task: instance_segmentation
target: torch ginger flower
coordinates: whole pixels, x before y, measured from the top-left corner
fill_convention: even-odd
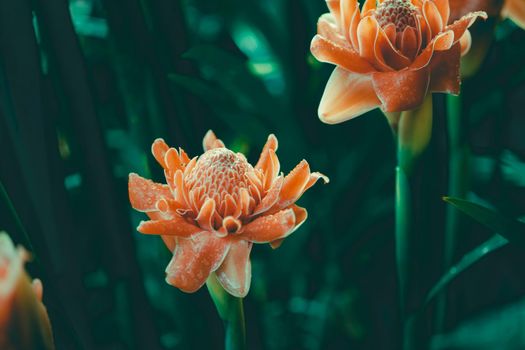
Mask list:
[[[24,265],[30,255],[21,247],[15,248],[11,240],[7,234],[0,232],[0,349],[8,350],[35,349],[49,350],[54,349],[53,339],[49,320],[46,309],[42,302],[43,287],[41,281],[36,279],[31,282],[24,269]]]
[[[353,118],[378,107],[387,112],[399,112],[413,109],[420,106],[428,92],[442,92],[458,94],[460,85],[459,72],[460,54],[464,54],[470,46],[470,36],[467,28],[472,25],[477,17],[487,18],[485,12],[473,12],[450,24],[449,19],[450,10],[448,0],[378,0],[366,0],[360,11],[357,0],[326,0],[330,12],[321,16],[318,22],[318,34],[312,39],[311,52],[319,61],[331,63],[337,66],[329,79],[319,106],[319,117],[324,123],[334,124]]]
[[[256,166],[250,165],[242,154],[233,152],[225,147],[224,143],[209,130],[203,141],[205,153],[190,160],[182,149],[169,148],[162,139],[157,139],[152,146],[152,154],[164,169],[167,185],[155,183],[134,174],[129,175],[129,198],[134,209],[147,213],[151,220],[140,223],[137,230],[145,234],[160,234],[173,256],[166,270],[168,283],[186,292],[194,292],[204,284],[213,272],[224,289],[234,296],[243,298],[248,292],[251,279],[251,266],[249,256],[253,243],[269,243],[275,248],[307,219],[307,211],[293,203],[321,178],[328,183],[328,177],[316,172],[311,173],[307,162],[303,160],[285,178],[280,172],[280,164],[275,152],[278,145],[276,137],[270,134]]]

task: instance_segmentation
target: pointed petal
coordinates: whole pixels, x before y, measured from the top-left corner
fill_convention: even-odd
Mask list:
[[[410,110],[420,106],[426,95],[430,78],[429,70],[425,68],[418,70],[406,70],[395,72],[388,72],[374,73],[372,77],[373,85],[378,97],[382,102],[382,109],[387,112],[394,112]]]
[[[310,170],[308,162],[306,160],[302,160],[284,179],[284,183],[279,196],[279,200],[276,206],[280,209],[288,206],[294,203],[301,195],[304,191],[304,189],[310,178]]]
[[[324,184],[328,184],[330,182],[329,178],[325,175],[319,172],[314,172],[310,174],[310,177],[303,191],[303,193],[317,183],[318,180],[321,179],[324,181]]]
[[[290,234],[295,225],[296,220],[294,212],[292,209],[286,209],[275,213],[277,214],[263,216],[256,219],[245,226],[243,231],[239,236],[239,238],[245,240],[256,243],[267,243],[275,240],[284,238]]]
[[[436,52],[432,61],[429,67],[431,71],[431,78],[430,91],[435,92],[451,93],[456,95],[459,94],[460,88],[460,44],[456,43],[450,50],[444,51]]]
[[[426,0],[423,4],[423,15],[425,19],[429,29],[430,29],[431,37],[434,37],[443,30],[444,25],[447,25],[443,21],[440,13],[436,5],[433,0]]]
[[[196,220],[201,228],[210,231],[214,231],[213,224],[213,219],[215,214],[216,202],[211,198],[207,198],[201,208]]]
[[[278,141],[275,135],[271,133],[268,137],[267,141],[262,150],[258,161],[255,167],[255,169],[262,169],[263,165],[266,163],[268,155],[270,149],[274,151],[276,151],[278,147]]]
[[[166,269],[166,282],[184,291],[189,293],[197,291],[205,282],[209,275],[221,265],[230,247],[230,240],[223,238],[218,238],[207,232],[203,232],[195,235],[190,239],[177,238],[177,244],[170,262]]]
[[[363,16],[367,14],[368,11],[374,11],[376,8],[376,0],[365,0],[365,1],[362,7],[361,12]]]
[[[328,40],[322,36],[316,35],[312,40],[310,49],[313,56],[321,62],[325,62],[340,66],[351,72],[364,73],[374,71],[374,69],[367,61],[360,57],[358,53],[349,48],[340,46],[333,42]]]
[[[203,139],[203,148],[205,152],[212,149],[225,147],[224,143],[219,139],[216,136],[212,130],[208,130],[206,134]]]
[[[168,220],[160,220],[142,221],[137,228],[138,231],[144,234],[165,235],[170,235],[182,237],[186,238],[192,235],[202,231],[200,228],[193,224],[192,224],[180,216],[177,216],[172,219]]]
[[[452,30],[454,34],[454,43],[460,40],[460,39],[468,28],[473,24],[478,17],[480,17],[483,19],[487,19],[487,14],[482,11],[475,12],[469,13],[445,28],[444,30]]]
[[[379,106],[380,102],[373,89],[370,76],[360,74],[352,73],[341,68],[337,67],[333,72],[327,84],[321,100],[318,112],[320,118],[324,123],[331,124],[339,123],[361,115]]]
[[[158,163],[164,168],[166,168],[166,165],[164,161],[164,157],[166,152],[168,151],[169,147],[165,142],[163,139],[159,138],[153,142],[152,146],[151,151]]]
[[[156,203],[163,198],[171,199],[172,195],[167,185],[159,184],[147,179],[141,177],[134,173],[129,173],[128,188],[130,203],[134,209],[143,212],[157,210]]]
[[[238,240],[231,245],[229,252],[221,266],[216,270],[216,275],[219,282],[227,292],[236,297],[241,298],[245,297],[249,291],[251,280],[251,272],[250,253],[253,243],[242,240]]]
[[[525,1],[521,0],[506,0],[502,12],[503,16],[509,17],[511,20],[523,29],[525,29]]]

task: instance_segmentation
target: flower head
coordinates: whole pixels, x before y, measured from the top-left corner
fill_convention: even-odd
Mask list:
[[[21,247],[16,248],[7,234],[0,232],[0,348],[8,350],[21,349],[38,349],[49,350],[54,349],[51,327],[46,309],[42,302],[43,288],[41,281],[36,279],[31,282],[24,269],[24,265],[30,255]]]
[[[251,278],[251,268],[249,256],[253,243],[269,243],[275,248],[304,222],[307,216],[306,210],[294,204],[301,195],[321,178],[327,183],[329,178],[319,173],[310,171],[308,163],[303,159],[288,176],[281,175],[279,161],[276,155],[277,139],[270,135],[257,164],[253,167],[243,155],[227,149],[222,141],[209,130],[203,141],[205,153],[191,160],[182,149],[169,148],[163,140],[157,138],[152,147],[152,154],[164,169],[167,184],[158,184],[134,174],[129,175],[129,195],[133,208],[147,213],[151,220],[142,222],[137,229],[143,234],[160,234],[173,256],[166,270],[168,283],[186,292],[194,292],[202,286],[213,272],[224,289],[234,296],[244,297],[249,289]]]
[[[326,0],[330,12],[321,16],[318,22],[318,34],[312,39],[311,52],[320,61],[337,65],[328,82],[319,107],[319,116],[324,122],[333,124],[347,120],[379,107],[386,112],[399,112],[413,109],[419,106],[428,92],[436,92],[459,93],[459,63],[460,55],[468,50],[470,43],[470,36],[467,29],[471,26],[477,17],[487,18],[485,12],[476,12],[468,14],[448,25],[450,12],[448,0],[378,0],[366,0],[360,10],[357,0]]]

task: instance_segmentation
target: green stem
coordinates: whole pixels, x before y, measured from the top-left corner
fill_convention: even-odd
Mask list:
[[[469,149],[465,139],[465,121],[461,116],[462,105],[460,96],[447,95],[447,120],[449,151],[449,157],[448,196],[460,198],[464,198],[467,192],[468,180]],[[445,272],[454,263],[454,256],[456,249],[458,233],[461,225],[461,220],[460,212],[452,206],[447,206],[446,219],[446,229],[444,239],[444,245],[443,268]],[[446,316],[446,293],[442,293],[437,301],[436,324],[436,332],[440,333],[443,330]]]
[[[210,294],[219,314],[225,325],[225,350],[246,350],[246,337],[245,322],[243,304],[243,299],[232,296],[224,290],[217,280],[216,276],[213,273],[208,279],[206,283]]]
[[[403,350],[409,350],[418,349],[418,338],[414,319],[410,317],[410,307],[408,302],[414,286],[414,268],[417,264],[415,253],[415,246],[416,242],[414,222],[417,215],[413,206],[413,200],[412,186],[414,182],[413,173],[420,155],[424,152],[430,141],[432,128],[432,98],[430,94],[418,109],[402,112],[399,121],[398,136],[398,165],[396,169],[396,234],[395,238],[396,244],[396,261],[399,287],[400,307],[403,325]]]

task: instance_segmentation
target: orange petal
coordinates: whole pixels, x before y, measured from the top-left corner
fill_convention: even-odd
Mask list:
[[[461,47],[461,56],[463,56],[467,54],[470,49],[472,43],[472,39],[471,34],[469,30],[467,30],[463,35],[460,40],[459,42]]]
[[[223,219],[222,226],[224,232],[227,233],[233,234],[239,232],[242,226],[242,225],[241,221],[232,216],[228,216]]]
[[[201,228],[210,231],[214,231],[213,224],[213,219],[215,214],[215,210],[216,204],[214,200],[208,197],[201,208],[196,220]]]
[[[365,0],[365,1],[362,7],[361,12],[363,16],[366,16],[368,11],[374,11],[376,8],[376,0]]]
[[[176,246],[176,236],[166,235],[161,235],[161,237],[170,252],[173,252]],[[170,217],[166,218],[164,214],[161,212],[148,212],[147,214],[150,219],[153,220],[162,220],[169,219],[173,218],[174,215],[170,215]]]
[[[275,204],[279,198],[280,193],[284,182],[284,178],[280,175],[274,182],[266,194],[261,201],[255,208],[251,215],[254,216],[264,212],[271,208]]]
[[[320,35],[316,35],[312,40],[310,49],[313,56],[319,61],[334,64],[342,67],[349,71],[359,73],[365,73],[373,71],[374,69],[367,61],[360,57],[358,53],[349,48],[342,47],[333,42],[328,40]]]
[[[387,112],[394,112],[410,110],[420,106],[426,95],[430,78],[429,69],[411,70],[406,70],[395,72],[382,72],[374,73],[372,77],[373,85],[378,97],[382,102],[382,109]]]
[[[376,64],[375,51],[375,41],[377,36],[378,30],[378,25],[376,20],[371,15],[362,19],[359,23],[357,27],[357,36],[359,48],[359,55],[367,60],[370,64]]]
[[[340,31],[340,29],[332,14],[327,13],[322,15],[321,15],[317,23],[317,34],[323,37],[327,40],[332,42],[339,46],[344,47],[349,47],[349,43],[345,37]]]
[[[194,236],[190,239],[177,239],[177,244],[170,262],[166,269],[166,282],[188,293],[195,292],[201,287],[212,272],[219,268],[223,261],[230,247],[230,240],[222,238],[218,238],[208,232],[204,232]]]
[[[249,291],[251,280],[251,270],[250,253],[253,243],[242,240],[232,243],[228,253],[222,264],[215,273],[219,282],[227,292],[236,297],[241,298],[245,297]]]
[[[460,39],[468,28],[473,24],[478,17],[485,19],[487,18],[487,14],[482,11],[475,12],[469,13],[445,28],[445,30],[452,30],[454,33],[454,43],[460,40]]]
[[[147,179],[141,177],[134,173],[129,174],[128,187],[130,203],[134,209],[144,212],[157,210],[156,204],[159,200],[164,198],[169,199],[173,197],[167,185],[159,184]]]
[[[460,53],[461,49],[459,43],[456,43],[451,49],[446,51],[436,52],[430,66],[429,67],[431,71],[431,76],[430,91],[435,92],[451,93],[456,95],[459,94],[460,88]]]
[[[431,0],[426,0],[423,4],[423,15],[425,19],[431,34],[431,38],[435,37],[439,33],[441,32],[443,28],[446,23],[444,23],[440,13],[435,3]]]
[[[278,147],[278,141],[274,134],[270,134],[268,137],[267,141],[262,150],[258,161],[255,167],[257,169],[262,169],[267,160],[267,159],[269,157],[269,153],[268,155],[270,149],[274,151],[276,151]]]
[[[295,226],[289,234],[293,233],[294,232],[304,223],[307,218],[307,213],[306,209],[303,208],[296,205],[294,205],[290,208],[293,210],[296,217],[296,221]],[[272,248],[272,249],[276,249],[280,247],[284,241],[284,238],[280,239],[278,239],[269,243]]]
[[[433,40],[414,61],[409,68],[416,70],[427,66],[430,62],[432,58],[435,51],[442,51],[447,50],[451,47],[453,43],[454,35],[450,29],[445,32],[441,33],[433,39]]]
[[[302,160],[284,179],[283,186],[279,195],[279,200],[276,205],[271,209],[281,209],[286,207],[294,203],[303,193],[306,186],[309,181],[310,177],[310,170],[308,162],[306,160]]]
[[[310,177],[303,191],[303,193],[314,185],[316,184],[319,179],[323,179],[324,183],[327,184],[330,182],[329,178],[325,175],[321,173],[317,172],[314,172],[310,174]]]
[[[352,73],[341,68],[337,67],[333,72],[327,84],[318,109],[319,118],[325,123],[334,124],[348,120],[361,115],[379,106],[380,102],[373,89],[370,76],[360,74]]]
[[[380,63],[383,71],[391,71],[393,67],[393,69],[399,70],[406,67],[410,64],[410,60],[398,51],[393,45],[390,41],[387,35],[382,28],[378,28],[377,37],[375,43],[375,58],[376,62]]]
[[[275,213],[277,214],[263,216],[255,220],[244,226],[244,231],[239,236],[239,238],[256,243],[267,243],[275,240],[284,238],[290,234],[295,226],[296,219],[293,209],[286,209]]]
[[[521,0],[506,0],[504,6],[502,10],[502,15],[508,17],[519,26],[523,29],[525,29],[525,1]]]
[[[340,26],[341,17],[340,6],[340,0],[326,0],[327,7],[329,8],[330,12],[338,26]]]
[[[350,41],[353,47],[356,52],[359,52],[359,45],[357,33],[357,28],[361,20],[361,16],[360,11],[355,11],[350,24],[349,33]]]
[[[404,56],[408,57],[408,58],[412,59],[416,56],[418,49],[418,41],[416,29],[412,27],[407,26],[403,32],[401,38],[400,49]]]
[[[347,40],[350,40],[350,29],[351,23],[355,13],[359,11],[359,5],[357,0],[340,0],[341,24],[341,29]]]
[[[225,147],[224,143],[219,139],[216,136],[212,130],[208,130],[206,134],[203,139],[203,147],[204,151],[207,151],[216,148],[221,148]]]
[[[158,163],[164,168],[166,168],[166,165],[164,161],[164,157],[166,152],[168,151],[169,147],[165,142],[163,139],[159,138],[153,142],[151,151]]]
[[[433,0],[440,14],[442,21],[442,22],[445,26],[448,22],[450,15],[450,11],[449,0]]]
[[[182,237],[188,237],[203,230],[198,227],[190,223],[180,216],[177,216],[172,219],[168,220],[160,220],[142,221],[137,228],[138,231],[144,234],[165,235],[170,235]]]

